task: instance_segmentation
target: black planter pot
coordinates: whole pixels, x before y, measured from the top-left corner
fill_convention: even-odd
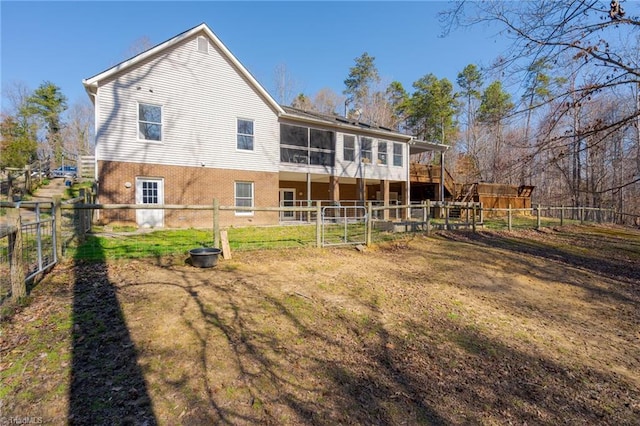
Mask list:
[[[209,268],[215,266],[217,263],[218,257],[222,250],[215,248],[208,248],[204,247],[202,248],[197,248],[189,250],[190,257],[192,266],[202,268]]]

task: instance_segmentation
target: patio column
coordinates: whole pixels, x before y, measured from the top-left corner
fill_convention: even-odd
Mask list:
[[[389,206],[390,196],[389,191],[390,187],[390,183],[389,180],[381,180],[380,185],[380,191],[383,195],[383,204],[384,208]],[[383,220],[389,220],[389,211],[390,210],[387,209],[383,210]]]
[[[402,204],[405,205],[409,205],[410,203],[410,187],[408,182],[401,182],[402,200]],[[401,219],[406,220],[408,220],[410,215],[410,209],[408,208],[403,208],[405,209],[401,209],[402,213],[401,215]]]
[[[339,178],[336,176],[331,175],[329,179],[329,187],[330,197],[331,201],[336,202],[340,202]]]
[[[358,189],[358,193],[359,201],[366,201],[366,187],[365,180],[361,178],[356,178],[356,184]]]

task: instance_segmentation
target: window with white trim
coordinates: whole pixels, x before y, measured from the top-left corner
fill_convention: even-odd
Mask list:
[[[383,165],[387,165],[387,142],[385,141],[378,141],[378,164]]]
[[[335,133],[331,131],[292,125],[280,124],[280,162],[333,167],[335,160]]]
[[[253,207],[254,203],[254,199],[253,196],[254,192],[253,187],[253,182],[235,182],[235,207]],[[234,215],[238,216],[242,215],[251,216],[253,215],[253,211],[246,211],[236,210]]]
[[[399,143],[394,143],[393,146],[393,165],[396,166],[402,167],[403,165],[403,144]]]
[[[346,161],[355,161],[355,136],[349,135],[343,135],[343,159]]]
[[[157,141],[162,141],[162,107],[157,105],[138,103],[138,139],[142,140]]]
[[[370,164],[372,163],[372,139],[370,138],[362,137],[361,140],[361,161],[365,163]]]
[[[253,151],[254,147],[254,124],[253,120],[241,119],[237,119],[237,149],[242,150],[246,150]]]

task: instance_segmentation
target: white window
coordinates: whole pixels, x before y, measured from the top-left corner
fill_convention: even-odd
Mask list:
[[[138,103],[138,139],[143,140],[158,141],[162,141],[162,107],[157,105]]]
[[[344,135],[343,140],[343,159],[346,161],[355,161],[355,137],[348,135]]]
[[[208,52],[208,45],[209,47],[208,40],[204,37],[198,37],[197,42],[197,49],[199,52],[207,54]]]
[[[402,167],[403,165],[403,145],[400,143],[394,143],[393,146],[393,165]]]
[[[252,151],[254,148],[254,122],[251,120],[241,119],[237,119],[237,149],[242,150],[248,150]]]
[[[235,207],[253,207],[253,182],[235,182]],[[235,215],[239,216],[240,215],[252,216],[254,212],[250,211],[235,211]]]
[[[385,141],[378,141],[378,164],[383,165],[387,165],[387,142]]]
[[[362,137],[361,140],[361,161],[365,163],[370,164],[372,163],[372,139],[370,138]]]

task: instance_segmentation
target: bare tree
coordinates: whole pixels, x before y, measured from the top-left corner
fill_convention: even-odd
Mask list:
[[[290,72],[285,64],[282,63],[277,65],[274,71],[274,76],[273,80],[275,89],[276,99],[281,105],[290,105],[292,102],[296,93],[299,92],[298,87],[299,85]]]
[[[533,107],[538,107],[551,102],[557,105],[577,105],[588,100],[596,94],[618,88],[640,85],[640,68],[637,61],[638,39],[630,35],[640,30],[640,20],[628,13],[621,15],[619,11],[610,16],[612,9],[610,2],[595,0],[576,0],[564,2],[509,2],[489,0],[482,2],[458,1],[454,8],[443,13],[441,17],[447,31],[458,25],[468,25],[485,23],[500,24],[503,30],[501,36],[511,39],[512,45],[497,66],[514,77],[520,76],[520,81],[528,81],[524,76],[540,61],[550,65],[550,71],[564,76],[566,69],[576,69],[575,85],[568,86]],[[637,108],[617,117],[616,122],[609,122],[605,125],[600,121],[583,123],[579,128],[574,126],[574,133],[556,132],[537,139],[542,143],[551,143],[553,138],[580,139],[594,134],[614,132],[632,126],[640,114]],[[564,115],[571,114],[571,108],[559,109],[554,117],[555,126],[547,127],[551,132],[564,123]],[[640,180],[640,168],[638,174],[627,181],[629,185]],[[598,78],[585,78],[596,74]]]
[[[344,109],[345,97],[339,95],[330,88],[321,88],[316,94],[313,99],[313,109],[318,112],[329,115],[339,114],[340,115],[344,114],[344,111],[340,111],[343,107]]]
[[[300,93],[295,97],[291,103],[291,106],[305,111],[310,111],[314,110],[312,102],[310,98],[302,93]]]
[[[523,102],[514,114],[545,108],[545,122],[529,121],[529,127],[537,126],[538,132],[532,139],[533,158],[546,158],[550,163],[539,168],[549,174],[551,164],[563,177],[562,181],[571,196],[573,203],[603,203],[602,194],[635,189],[640,181],[640,138],[638,127],[640,123],[640,100],[636,97],[640,86],[639,33],[640,29],[639,3],[627,3],[626,11],[621,10],[619,2],[588,0],[517,2],[489,0],[481,2],[460,1],[441,15],[446,33],[457,26],[488,24],[502,29],[500,36],[511,40],[512,45],[496,65],[496,69],[515,81],[523,81],[530,89],[538,84],[532,77],[568,78],[569,84],[560,84],[533,103],[533,92],[529,92],[528,102]],[[616,99],[615,114],[605,107],[611,99]],[[544,64],[544,74],[535,71],[538,64]],[[626,164],[634,164],[630,170]]]
[[[64,147],[66,151],[78,155],[88,155],[92,153],[93,149],[94,121],[94,109],[93,105],[87,97],[73,103],[67,112],[67,120],[66,125],[63,130]]]

